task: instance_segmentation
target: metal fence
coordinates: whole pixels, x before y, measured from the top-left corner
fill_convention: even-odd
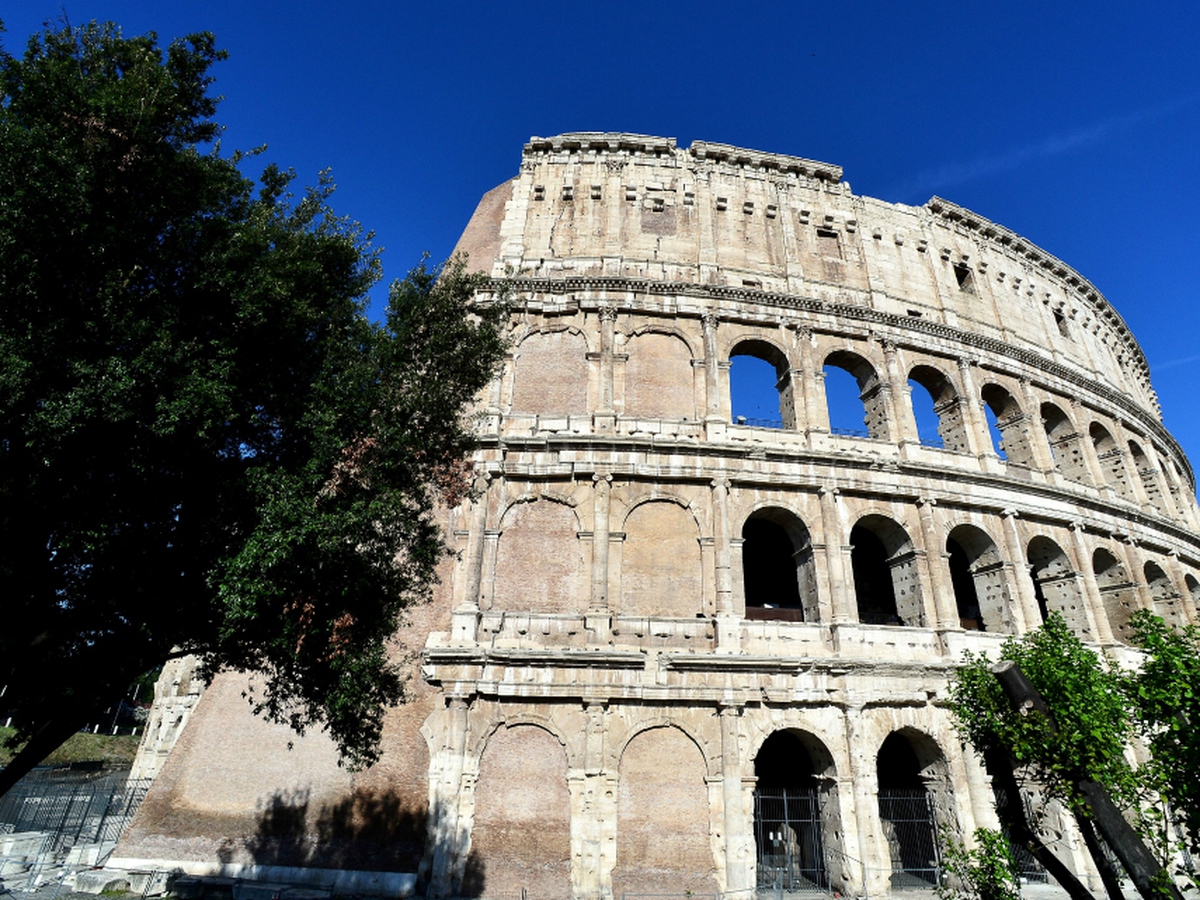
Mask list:
[[[921,788],[879,790],[880,815],[892,862],[892,888],[927,887],[938,884],[940,869],[940,858],[937,837],[928,792]]]
[[[828,871],[823,846],[819,805],[816,789],[760,789],[755,792],[755,837],[758,850],[757,867],[757,883],[760,888],[773,887],[786,891],[827,891],[829,886]]]
[[[33,770],[0,799],[0,832],[45,832],[53,836],[59,847],[85,842],[115,841],[149,788],[149,779],[128,780],[128,771],[80,771],[68,768]]]

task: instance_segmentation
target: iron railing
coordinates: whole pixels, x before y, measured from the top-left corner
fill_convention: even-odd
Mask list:
[[[820,811],[816,789],[761,789],[755,791],[755,835],[757,847],[757,883],[759,888],[777,887],[785,891],[826,891],[830,888],[823,844]]]

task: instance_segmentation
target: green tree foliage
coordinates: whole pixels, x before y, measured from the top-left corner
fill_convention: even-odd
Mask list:
[[[1053,613],[1042,628],[1018,638],[1009,638],[1001,648],[1000,659],[1015,661],[1045,700],[1050,715],[1015,710],[992,672],[990,659],[968,653],[952,685],[950,705],[961,734],[984,759],[1011,765],[1019,777],[1036,783],[1050,796],[1062,800],[1079,818],[1086,833],[1093,813],[1077,786],[1086,781],[1103,785],[1165,869],[1170,864],[1178,844],[1172,820],[1181,820],[1195,853],[1200,815],[1196,777],[1200,769],[1200,742],[1194,726],[1200,716],[1200,632],[1194,627],[1176,631],[1147,611],[1139,611],[1133,618],[1135,644],[1145,652],[1139,669],[1127,671],[1083,646],[1059,615]],[[1151,759],[1135,767],[1128,752],[1135,739],[1151,751]]]
[[[28,743],[0,777],[0,790],[171,653],[200,652],[210,672],[227,666],[258,674],[257,710],[296,728],[325,727],[352,765],[373,760],[384,707],[403,696],[393,640],[405,608],[426,598],[446,550],[432,514],[439,503],[457,503],[468,489],[469,403],[489,380],[503,353],[503,303],[474,304],[479,283],[458,260],[442,268],[418,268],[391,289],[385,323],[371,323],[364,314],[365,293],[380,275],[379,257],[358,225],[333,214],[328,179],[294,197],[290,174],[268,165],[257,183],[240,173],[245,156],[220,154],[209,70],[223,56],[210,34],[194,34],[161,49],[154,34],[126,39],[113,24],[55,28],[31,39],[22,58],[0,52],[0,591],[0,703],[20,726],[11,743]]]
[[[1020,881],[1016,862],[1007,839],[1001,832],[979,827],[974,833],[974,846],[971,850],[951,838],[945,841],[942,850],[943,877],[936,891],[939,900],[1020,900]]]
[[[1200,723],[1200,629],[1193,625],[1177,631],[1143,609],[1132,616],[1134,642],[1147,653],[1142,667],[1127,680],[1128,695],[1144,741],[1151,754],[1150,770],[1154,775],[1153,789],[1161,797],[1168,798],[1172,809],[1184,831],[1193,857],[1200,856],[1200,731],[1196,728]]]

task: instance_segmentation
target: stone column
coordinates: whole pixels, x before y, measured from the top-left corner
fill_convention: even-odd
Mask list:
[[[1169,560],[1170,576],[1179,596],[1184,618],[1187,623],[1196,624],[1200,621],[1200,610],[1197,610],[1196,605],[1188,586],[1186,578],[1187,574],[1181,564],[1178,551],[1172,548],[1169,552]]]
[[[957,363],[962,393],[959,398],[963,415],[963,422],[967,437],[968,452],[979,458],[990,456],[998,459],[995,454],[978,390],[976,386],[972,369],[977,363],[973,360],[959,357]]]
[[[1037,468],[1052,481],[1056,481],[1057,470],[1043,419],[1041,415],[1041,404],[1034,394],[1029,380],[1023,377],[1020,381],[1022,399],[1025,405],[1026,421],[1031,432],[1028,436],[1032,454]]]
[[[731,482],[721,473],[710,482],[711,492],[715,571],[717,644],[718,652],[737,653],[740,646],[739,614],[743,611],[734,609],[733,596],[733,578],[741,575],[732,571],[732,533],[728,507]]]
[[[851,605],[843,554],[843,524],[837,501],[838,488],[830,486],[822,486],[819,490],[822,525],[826,555],[826,566],[829,577],[829,594],[831,601],[834,624],[857,622],[857,612]]]
[[[607,781],[603,769],[607,708],[604,701],[589,700],[585,702],[586,730],[582,771],[574,770],[571,775],[572,812],[570,825],[572,846],[571,877],[575,900],[594,900],[611,895],[611,874],[614,862],[606,851],[606,815]]]
[[[900,369],[895,341],[881,338],[880,343],[885,355],[887,384],[892,406],[891,412],[894,424],[890,425],[892,440],[900,444],[911,443],[920,443],[907,381]]]
[[[918,512],[933,596],[932,603],[936,621],[935,627],[942,630],[952,629],[961,631],[961,624],[949,566],[949,555],[945,550],[945,542],[936,512],[936,499],[923,497],[917,500]]]
[[[703,336],[705,355],[705,382],[706,404],[705,419],[706,435],[709,440],[724,438],[728,422],[722,414],[720,367],[717,340],[718,316],[710,313],[702,316]]]
[[[803,398],[805,430],[806,435],[816,432],[828,433],[829,419],[823,382],[823,372],[817,368],[813,355],[813,332],[808,326],[796,326],[796,336],[800,359],[800,386]]]
[[[739,721],[742,707],[734,703],[722,703],[719,712],[721,727],[723,818],[726,862],[726,896],[748,894],[753,887],[748,849],[747,830],[743,806],[742,785],[742,773],[739,742]]]
[[[611,625],[608,600],[609,579],[610,510],[612,475],[596,473],[593,477],[594,491],[594,512],[592,550],[591,595],[585,625],[590,642],[609,644]]]
[[[873,746],[866,711],[859,707],[847,706],[844,720],[847,733],[848,753],[853,786],[855,821],[843,823],[847,830],[856,827],[860,854],[860,866],[864,883],[863,897],[877,897],[889,893],[890,852],[881,830],[878,796],[878,775],[876,765],[877,746]]]
[[[1042,625],[1042,617],[1038,606],[1023,547],[1016,524],[1016,519],[1019,514],[1015,509],[1006,509],[1002,511],[1004,541],[1007,555],[1014,568],[1014,576],[1024,631],[1030,631]]]
[[[1139,605],[1143,608],[1157,614],[1153,601],[1153,597],[1146,579],[1145,570],[1145,561],[1135,538],[1127,534],[1114,535],[1121,551],[1126,567],[1137,593]]]
[[[1107,646],[1115,643],[1101,594],[1095,576],[1092,553],[1083,534],[1084,528],[1080,522],[1072,522],[1070,526],[1073,544],[1084,586],[1084,594],[1085,610],[1092,628],[1092,633],[1098,642]]]
[[[427,896],[431,898],[455,897],[460,895],[462,879],[467,858],[468,830],[459,813],[463,804],[464,774],[470,697],[449,696],[446,707],[438,716],[442,738],[441,746],[431,756],[430,812],[427,828],[427,848],[421,864],[421,875],[427,875],[429,885]]]
[[[476,641],[484,555],[484,547],[487,518],[489,476],[484,472],[476,476],[473,487],[476,497],[472,505],[464,566],[465,570],[465,588],[459,604],[452,616],[452,639],[456,642],[472,643]]]
[[[599,308],[598,315],[600,328],[599,387],[598,408],[594,416],[595,427],[597,431],[611,431],[615,426],[614,387],[614,334],[617,309],[606,305]]]

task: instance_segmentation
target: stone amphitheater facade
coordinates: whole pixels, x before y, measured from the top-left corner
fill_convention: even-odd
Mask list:
[[[420,654],[410,702],[389,714],[382,761],[364,774],[345,774],[320,736],[299,740],[249,717],[236,676],[222,676],[202,696],[111,865],[156,866],[442,896],[614,898],[637,893],[749,893],[766,882],[871,896],[932,879],[934,830],[960,835],[997,823],[989,776],[956,735],[944,704],[948,677],[964,651],[992,651],[1057,610],[1083,639],[1122,658],[1129,613],[1149,607],[1175,623],[1198,619],[1200,544],[1192,469],[1162,421],[1144,355],[1119,315],[1084,275],[1005,228],[939,197],[919,208],[853,195],[839,167],[796,157],[640,135],[579,133],[528,142],[516,177],[485,195],[459,243],[474,267],[515,288],[511,355],[481,407],[476,500],[445,514],[453,549],[432,605],[414,613],[401,639]],[[770,427],[732,417],[731,360],[746,355],[769,363],[781,411]],[[831,430],[823,380],[838,369],[855,378],[863,407],[861,435]],[[1063,817],[1046,836],[1079,872],[1093,871],[1071,822]],[[912,393],[930,394],[940,440],[919,435]]]

